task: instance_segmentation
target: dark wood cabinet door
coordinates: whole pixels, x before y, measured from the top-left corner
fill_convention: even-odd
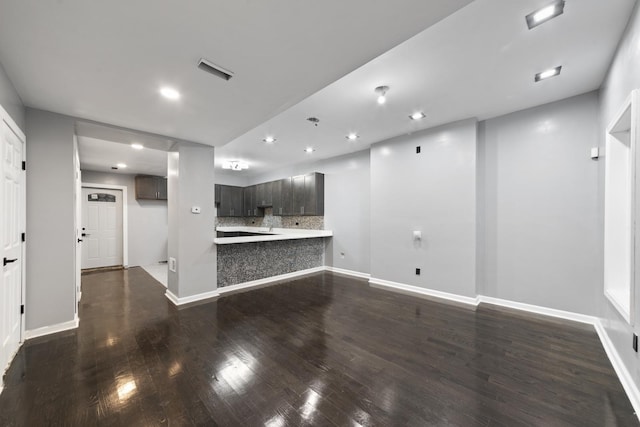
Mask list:
[[[243,208],[243,191],[242,187],[231,187],[231,210],[232,208],[231,216],[237,217],[241,217],[244,215]]]
[[[303,175],[292,177],[293,209],[292,215],[305,215],[305,176]]]
[[[220,185],[220,203],[218,208],[217,215],[221,217],[227,217],[232,216],[231,205],[231,191],[229,186]]]
[[[266,184],[262,183],[256,185],[255,195],[256,199],[256,205],[259,206],[264,206],[265,198],[265,185]]]
[[[152,176],[144,176],[140,175],[135,177],[135,183],[136,199],[146,199],[157,200],[157,190],[156,177]]]
[[[324,175],[319,173],[314,173],[305,176],[305,215],[315,215],[320,216],[324,215]]]
[[[244,205],[243,216],[250,217],[255,216],[254,212],[256,208],[255,203],[255,198],[256,186],[250,186],[243,189],[243,201],[244,199],[243,207]]]
[[[275,182],[267,182],[263,184],[264,186],[264,192],[262,200],[262,206],[268,207],[273,205],[273,186]]]
[[[157,191],[158,196],[157,197],[158,200],[167,200],[168,198],[168,186],[167,179],[163,177],[156,177]]]
[[[221,185],[219,184],[215,184],[214,187],[214,203],[217,205],[219,205],[221,201]]]
[[[293,189],[292,178],[288,177],[280,180],[281,192],[281,212],[280,210],[282,216],[288,216],[293,215]]]
[[[282,216],[282,201],[281,194],[282,184],[282,180],[272,182],[272,211],[274,216]]]

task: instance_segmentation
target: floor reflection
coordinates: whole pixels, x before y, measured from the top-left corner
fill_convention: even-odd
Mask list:
[[[79,425],[221,425],[225,426],[374,425],[579,425],[583,426],[638,425],[637,419],[593,331],[588,328],[482,307],[475,310],[373,289],[364,281],[323,273],[179,309],[164,298],[164,288],[139,268],[84,276],[79,329],[30,341],[23,346],[5,377],[6,388],[0,396],[0,426]]]

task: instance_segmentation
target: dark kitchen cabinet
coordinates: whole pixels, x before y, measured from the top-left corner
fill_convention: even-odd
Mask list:
[[[272,206],[273,182],[267,182],[265,183],[258,184],[254,187],[256,187],[256,205],[259,207],[268,207]]]
[[[214,187],[214,201],[215,205],[219,205],[221,201],[221,185],[219,184],[215,184]]]
[[[243,209],[244,216],[249,217],[253,217],[264,216],[264,209],[260,209],[258,208],[256,195],[257,191],[257,185],[246,187],[243,190],[244,211]]]
[[[312,174],[296,176],[291,178],[292,182],[293,204],[293,215],[313,215],[320,216],[324,215],[324,175],[320,173],[312,173]]]
[[[239,187],[222,185],[216,185],[216,200],[219,199],[217,213],[218,217],[243,217],[243,188]]]
[[[273,215],[278,216],[285,216],[292,215],[292,202],[292,178],[290,177],[273,182],[272,186],[272,190]]]
[[[137,175],[135,178],[135,189],[136,199],[155,200],[167,200],[167,179],[159,176]]]

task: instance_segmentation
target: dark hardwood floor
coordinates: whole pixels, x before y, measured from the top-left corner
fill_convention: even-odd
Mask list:
[[[137,426],[156,425],[249,426],[320,425],[441,426],[625,426],[639,423],[592,327],[480,305],[477,310],[410,297],[371,288],[364,281],[323,273],[177,310],[164,296],[164,289],[139,267],[127,270],[93,273],[84,276],[79,329],[26,342],[5,376],[5,390],[0,396],[0,426]]]

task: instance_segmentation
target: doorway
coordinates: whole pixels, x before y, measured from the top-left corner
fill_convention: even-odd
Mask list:
[[[2,262],[0,276],[0,378],[18,350],[24,334],[23,307],[24,286],[23,282],[24,272],[24,258],[25,202],[25,175],[23,165],[25,136],[8,117],[2,108],[0,109],[0,258]]]
[[[83,185],[81,198],[82,208],[82,221],[81,238],[83,243],[81,268],[84,270],[108,267],[121,267],[126,265],[125,258],[124,221],[125,216],[123,211],[124,203],[124,191],[121,189],[90,187]]]

